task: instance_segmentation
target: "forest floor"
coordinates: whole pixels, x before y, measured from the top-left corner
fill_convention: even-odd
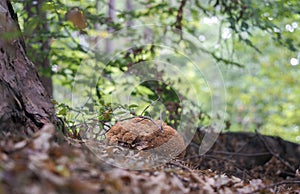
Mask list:
[[[187,149],[184,159],[174,159],[163,165],[143,170],[128,170],[115,167],[103,161],[89,150],[83,142],[58,135],[53,127],[44,127],[30,138],[9,133],[3,134],[0,140],[0,193],[8,193],[17,194],[21,193],[36,194],[59,193],[67,194],[96,193],[130,193],[134,194],[161,193],[251,193],[300,193],[300,174],[299,170],[300,146],[280,139],[256,134],[244,133],[235,133],[221,134],[214,147],[206,154],[200,157],[197,153],[197,147],[201,138],[201,133],[197,134],[192,143]]]

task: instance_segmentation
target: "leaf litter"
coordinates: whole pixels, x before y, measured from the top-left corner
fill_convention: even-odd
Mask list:
[[[276,185],[278,179],[264,178],[263,174],[258,178],[244,178],[222,173],[221,171],[209,169],[200,169],[193,163],[179,159],[175,159],[165,164],[161,164],[155,167],[144,170],[128,170],[116,167],[109,164],[104,161],[109,159],[110,152],[120,151],[120,148],[101,144],[102,148],[100,152],[92,152],[83,141],[71,139],[66,137],[60,137],[52,125],[47,125],[30,137],[17,136],[8,133],[0,137],[0,193],[22,193],[29,194],[66,193],[79,194],[87,193],[91,194],[96,193],[130,193],[137,194],[141,193],[145,194],[149,193],[175,193],[173,194],[192,193],[202,194],[212,193],[300,193],[300,184],[291,184],[282,182],[287,180],[281,180],[280,184]],[[57,141],[62,138],[64,141]],[[271,160],[270,165],[274,165]]]

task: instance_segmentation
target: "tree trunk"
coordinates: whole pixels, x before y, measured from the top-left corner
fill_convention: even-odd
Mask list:
[[[41,82],[34,65],[27,57],[16,15],[9,0],[1,0],[0,3],[0,93],[0,131],[23,131],[27,133],[38,130],[46,123],[57,123],[57,118],[55,115],[55,110],[50,98]]]
[[[46,11],[42,10],[43,5],[47,3],[46,1],[42,0],[26,0],[24,7],[27,13],[27,17],[24,20],[24,33],[25,37],[26,45],[27,56],[33,61],[33,63],[37,65],[37,69],[39,67],[44,74],[40,78],[46,90],[51,97],[53,94],[53,86],[51,76],[51,70],[49,58],[50,48],[50,39],[40,35],[42,34],[46,34],[49,30],[47,22],[45,22],[46,18]],[[33,30],[32,28],[32,23],[37,24]],[[37,47],[35,48],[31,47],[35,44]]]
[[[126,0],[126,11],[129,12],[133,11],[133,5],[132,0]],[[127,22],[127,27],[132,27],[133,26],[133,22],[132,19],[129,19]]]
[[[114,22],[115,18],[115,0],[109,0],[108,3],[108,18],[109,22],[107,23]],[[111,53],[113,51],[113,47],[112,42],[110,39],[107,39],[106,42],[106,53]],[[111,33],[113,32],[113,31],[112,27],[108,26],[107,31]]]

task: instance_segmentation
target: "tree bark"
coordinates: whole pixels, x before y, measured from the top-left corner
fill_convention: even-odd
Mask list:
[[[9,0],[1,0],[0,3],[0,131],[23,131],[26,133],[34,132],[41,128],[45,123],[57,123],[57,118],[55,115],[54,105],[52,103],[50,98],[41,82],[34,64],[27,58],[20,30],[17,19],[17,17]]]
[[[133,5],[132,0],[126,0],[126,11],[128,12],[133,11]],[[133,25],[133,23],[132,19],[129,19],[127,22],[127,27],[132,27]]]

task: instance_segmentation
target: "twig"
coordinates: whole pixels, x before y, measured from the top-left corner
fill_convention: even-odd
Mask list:
[[[193,170],[188,167],[181,164],[180,163],[168,162],[168,164],[179,167],[185,170],[186,170],[191,174],[192,178],[193,178],[200,183],[204,183],[205,182],[201,179],[200,178],[197,174],[193,172]]]
[[[205,158],[203,159],[208,158],[214,159],[219,161],[222,160],[231,164],[236,168],[240,170],[244,173],[246,173],[249,177],[253,178],[253,177],[248,171],[248,170],[243,168],[239,166],[234,162],[229,159],[221,157],[219,157],[214,155],[208,154],[206,154],[202,156],[200,155],[188,157],[185,159]]]
[[[275,187],[286,184],[299,184],[300,186],[300,180],[287,180],[283,181],[269,185],[266,186],[255,190],[251,192],[247,193],[248,194],[256,193],[261,191],[264,190]]]
[[[211,52],[207,50],[200,48],[200,50],[208,54],[212,55],[213,58],[219,62],[220,61],[226,63],[224,64],[229,64],[237,66],[237,67],[241,67],[241,68],[245,66],[237,62],[229,60],[230,59],[226,59],[218,56],[213,52]]]
[[[235,156],[243,156],[247,157],[260,156],[270,155],[270,152],[253,153],[246,153],[232,152],[216,151],[212,151],[213,153],[226,155]]]
[[[159,97],[154,101],[152,102],[142,111],[141,116],[143,116],[143,115],[149,107],[154,105],[156,102],[160,100],[160,97]]]
[[[292,171],[295,171],[295,169],[292,165],[288,164],[290,163],[283,158],[279,156],[281,155],[279,154],[274,152],[268,143],[268,142],[256,129],[255,132],[258,136],[261,141],[269,152],[280,161]]]
[[[151,117],[147,116],[143,116],[143,115],[149,107],[154,105],[158,100],[159,102],[160,97],[158,97],[155,101],[151,102],[142,112],[141,115],[137,116],[134,115],[134,116],[126,118],[120,120],[118,121],[122,121],[129,120],[135,118],[141,118],[141,120],[137,122],[140,122],[147,119],[148,120],[149,120],[156,125],[158,129],[162,132],[163,132],[163,122],[161,118],[162,118],[161,112],[160,111],[160,116],[161,122],[159,126]]]

